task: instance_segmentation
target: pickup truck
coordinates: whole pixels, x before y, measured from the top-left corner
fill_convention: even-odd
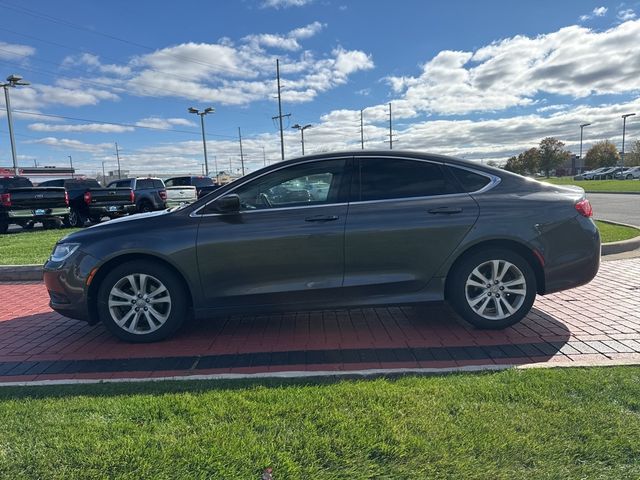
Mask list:
[[[108,184],[107,188],[112,188],[116,187],[125,188],[129,188],[133,190],[136,209],[139,212],[148,212],[156,210],[162,210],[166,208],[167,193],[164,182],[158,178],[131,178],[113,181]]]
[[[180,186],[194,186],[197,190],[197,197],[200,198],[218,189],[221,185],[215,183],[212,178],[205,176],[183,176],[181,177],[173,177],[165,180],[165,184],[167,187]]]
[[[61,179],[42,182],[40,186],[62,187],[66,189],[69,198],[70,212],[64,223],[72,227],[83,227],[89,219],[92,223],[98,223],[102,217],[116,218],[136,211],[136,206],[134,202],[133,191],[129,188],[103,188],[96,179]]]
[[[168,208],[179,206],[184,204],[188,204],[194,202],[198,199],[197,191],[195,186],[174,186],[166,188],[167,195],[167,199],[166,204]]]
[[[0,177],[0,234],[6,233],[10,224],[16,224],[26,229],[31,229],[36,222],[41,222],[45,228],[55,228],[60,226],[62,219],[69,215],[69,202],[67,194],[64,188],[48,187],[34,187],[31,181],[26,177],[12,176]]]

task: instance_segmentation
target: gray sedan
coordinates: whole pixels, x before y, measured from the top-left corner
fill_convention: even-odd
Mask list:
[[[600,258],[600,240],[588,200],[581,188],[553,186],[472,162],[441,156],[408,152],[362,151],[302,157],[266,167],[223,187],[191,205],[111,221],[72,234],[59,241],[45,267],[45,281],[54,311],[93,323],[100,321],[119,338],[139,343],[164,339],[178,330],[190,313],[201,318],[227,312],[272,312],[285,310],[407,304],[447,300],[463,319],[480,328],[504,328],[521,320],[531,308],[536,296],[584,285],[596,275]],[[325,184],[329,187],[301,196],[301,189],[310,184]]]

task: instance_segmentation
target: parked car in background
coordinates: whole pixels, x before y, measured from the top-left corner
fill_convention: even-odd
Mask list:
[[[583,173],[579,175],[580,179],[587,180],[594,180],[597,175],[602,171],[606,170],[609,167],[600,167],[600,168],[588,171]],[[579,178],[573,177],[577,180]]]
[[[167,196],[166,188],[164,183],[161,179],[148,177],[144,178],[137,178],[123,179],[110,182],[107,187],[110,188],[129,188],[133,190],[134,196],[134,200],[137,212],[149,212],[157,210],[161,210],[167,208],[166,204]]]
[[[615,175],[623,170],[622,167],[609,167],[597,173],[594,177],[595,180],[609,180],[613,179]]]
[[[103,188],[96,179],[60,179],[42,182],[39,186],[63,187],[67,191],[70,209],[69,215],[65,219],[65,224],[72,227],[83,227],[89,220],[94,223],[98,223],[102,217],[116,218],[136,211],[133,192],[132,188]]]
[[[41,222],[45,228],[55,228],[61,225],[63,219],[69,215],[69,201],[65,189],[60,187],[35,187],[27,177],[13,176],[0,177],[0,234],[6,233],[10,224],[16,224],[26,229],[32,228],[36,222]]]
[[[166,206],[169,208],[195,202],[198,198],[197,191],[195,186],[167,186],[166,188],[167,194]]]
[[[165,180],[165,184],[167,187],[180,186],[192,186],[196,187],[197,193],[197,197],[200,198],[220,188],[220,185],[216,184],[213,179],[207,176],[184,176],[180,177],[173,177]]]
[[[617,179],[625,179],[629,180],[634,179],[640,179],[640,166],[630,167],[626,168],[622,171],[616,173],[614,177]]]
[[[443,156],[397,151],[361,151],[313,155],[273,164],[241,178],[188,206],[118,219],[71,234],[58,242],[43,270],[52,308],[64,315],[94,323],[101,321],[115,335],[127,341],[150,342],[168,337],[178,329],[192,311],[200,318],[231,312],[259,312],[383,305],[398,305],[447,300],[461,317],[478,328],[504,328],[519,321],[530,311],[536,296],[585,285],[597,274],[600,258],[600,236],[591,216],[593,212],[582,188],[552,185],[479,164]],[[324,199],[314,200],[296,193],[285,202],[282,190],[292,191],[311,177],[322,177],[330,187]],[[281,195],[278,204],[272,195]]]

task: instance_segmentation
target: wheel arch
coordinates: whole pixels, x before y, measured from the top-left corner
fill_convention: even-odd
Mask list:
[[[489,240],[485,240],[470,246],[459,254],[451,264],[446,274],[444,294],[446,299],[448,297],[449,285],[451,274],[459,263],[466,257],[479,251],[492,248],[505,249],[521,255],[529,264],[533,270],[536,278],[537,293],[542,294],[545,292],[545,279],[543,267],[541,261],[534,252],[531,247],[517,241],[508,239],[493,239]]]
[[[89,308],[89,318],[98,319],[96,299],[100,285],[107,275],[115,268],[130,261],[135,261],[146,260],[157,264],[162,265],[172,271],[180,282],[187,293],[188,308],[193,308],[194,304],[193,292],[182,272],[170,262],[156,255],[145,253],[127,253],[112,258],[100,265],[91,282],[87,291],[88,304]]]

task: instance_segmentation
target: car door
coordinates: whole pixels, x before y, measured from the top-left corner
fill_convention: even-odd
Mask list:
[[[437,161],[363,156],[355,159],[350,204],[345,230],[345,269],[344,292],[347,298],[377,295],[404,295],[424,289],[442,264],[473,226],[479,214],[478,205],[471,196],[463,192],[457,180]]]
[[[203,297],[210,307],[288,304],[302,303],[308,305],[335,300],[342,286],[344,271],[344,227],[347,213],[346,190],[349,186],[350,158],[315,159],[287,166],[264,174],[228,192],[239,195],[241,202],[240,213],[218,214],[205,208],[197,213],[200,217],[197,245],[198,258]],[[330,185],[323,197],[312,198],[300,187],[311,180],[323,181]]]

